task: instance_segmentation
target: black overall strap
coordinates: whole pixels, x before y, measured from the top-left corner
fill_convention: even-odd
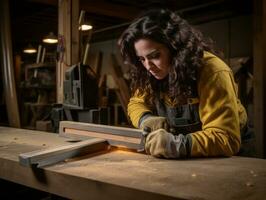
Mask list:
[[[155,101],[157,113],[159,116],[163,116],[166,117],[170,126],[171,130],[172,133],[177,134],[181,133],[182,134],[186,134],[201,130],[201,122],[199,116],[199,104],[190,104],[188,103],[184,105],[178,105],[174,107],[171,107],[165,104],[162,98],[158,97],[160,96],[158,95]]]

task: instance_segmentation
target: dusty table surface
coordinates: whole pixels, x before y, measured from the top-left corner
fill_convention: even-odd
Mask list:
[[[134,199],[138,198],[147,199],[266,199],[266,160],[260,159],[240,157],[175,160],[158,159],[144,154],[120,150],[114,150],[76,158],[67,160],[57,164],[40,169],[25,167],[18,164],[18,155],[25,152],[68,144],[67,139],[59,137],[57,134],[35,131],[3,127],[0,127],[0,177],[4,179],[73,199]]]

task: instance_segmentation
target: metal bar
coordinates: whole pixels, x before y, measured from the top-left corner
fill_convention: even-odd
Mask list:
[[[37,65],[40,61],[40,58],[42,49],[42,45],[38,45],[38,48],[36,61]],[[35,70],[37,70],[36,68]]]
[[[41,63],[44,63],[46,51],[46,48],[44,46],[41,59]]]

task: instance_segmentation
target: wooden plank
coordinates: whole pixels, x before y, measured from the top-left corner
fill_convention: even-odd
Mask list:
[[[116,58],[114,54],[112,54],[111,57],[110,65],[111,69],[111,72],[114,79],[118,88],[116,89],[116,93],[119,99],[124,111],[124,112],[127,117],[127,105],[129,101],[130,95],[130,91],[128,86],[125,80],[124,81],[123,73],[120,66],[119,66]]]
[[[104,125],[77,122],[65,121],[60,121],[59,136],[68,137],[81,139],[85,139],[88,137],[94,137],[98,138],[105,139],[110,143],[108,144],[115,146],[124,147],[137,150],[143,148],[142,145],[142,130],[130,128],[119,127]]]
[[[96,154],[92,156],[85,156],[69,160],[68,161],[40,169],[24,167],[19,164],[18,159],[18,154],[32,150],[36,150],[40,148],[44,142],[48,146],[57,146],[66,143],[65,139],[59,137],[55,134],[36,131],[0,127],[0,178],[72,199],[101,199],[105,200],[116,199],[124,199],[128,200],[139,199],[163,199],[195,199],[210,200],[214,198],[218,200],[227,199],[241,199],[245,200],[252,199],[263,199],[266,195],[265,185],[266,183],[266,160],[260,159],[239,157],[178,160],[157,159],[150,156],[126,151],[116,150],[101,154]]]
[[[90,139],[75,143],[57,147],[49,148],[48,148],[44,150],[39,150],[20,154],[19,157],[19,161],[21,165],[26,166],[30,166],[36,164],[40,167],[57,163],[58,162],[77,156],[88,154],[100,151],[106,150],[108,146],[108,144],[105,139],[92,138],[94,139]]]
[[[108,100],[107,83],[107,78],[106,74],[100,76],[100,72],[98,76],[99,77],[98,86],[98,95],[99,99],[98,102],[98,106],[101,107],[107,108],[108,106]],[[110,123],[111,122],[108,122],[108,126]],[[109,116],[108,118],[110,118]]]
[[[102,67],[103,52],[99,51],[95,53],[88,52],[90,53],[86,56],[88,57],[86,61],[86,65],[87,64],[90,66],[94,73],[97,79],[100,79],[100,75]]]
[[[98,51],[95,57],[95,64],[93,68],[97,78],[100,79],[100,75],[102,66],[103,53],[99,51],[99,53]]]
[[[256,152],[258,157],[265,158],[266,156],[266,139],[265,134],[266,130],[265,123],[266,105],[265,107],[266,91],[266,84],[265,80],[266,74],[266,2],[263,0],[254,0],[254,32],[253,40],[254,72],[254,125],[256,137]]]
[[[155,192],[147,191],[124,186],[96,180],[93,177],[89,178],[85,176],[83,177],[80,175],[76,176],[75,174],[68,173],[64,173],[65,170],[59,169],[59,170],[51,168],[51,167],[43,169],[37,168],[32,169],[27,167],[23,167],[16,162],[0,158],[1,165],[0,166],[0,178],[23,185],[60,196],[69,199],[85,200],[90,199],[97,199],[106,200],[115,199],[132,200],[145,198],[143,199],[148,200],[181,200],[181,198],[168,196],[167,194],[162,194]],[[90,166],[87,166],[87,169],[90,169]],[[75,171],[75,167],[73,167],[74,172]],[[78,169],[80,164],[78,163]],[[1,192],[4,194],[4,191]]]
[[[82,130],[71,128],[65,128],[64,132],[67,133],[81,135],[86,135],[92,137],[106,139],[115,140],[125,142],[130,142],[135,144],[139,144],[140,142],[140,138],[127,137],[123,136],[114,135],[110,134],[100,133],[89,131]]]
[[[126,136],[134,138],[141,138],[142,134],[142,130],[133,128],[119,127],[106,125],[98,124],[84,123],[80,122],[66,121],[60,121],[60,129],[59,134],[62,133],[64,128],[73,128],[85,130],[102,133],[110,133],[115,135],[119,135]]]

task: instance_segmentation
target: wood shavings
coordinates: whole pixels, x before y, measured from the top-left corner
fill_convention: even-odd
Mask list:
[[[251,182],[246,182],[246,186],[249,187],[253,187],[255,185]]]
[[[257,174],[252,170],[250,170],[250,173],[254,176],[252,177],[257,177]]]

